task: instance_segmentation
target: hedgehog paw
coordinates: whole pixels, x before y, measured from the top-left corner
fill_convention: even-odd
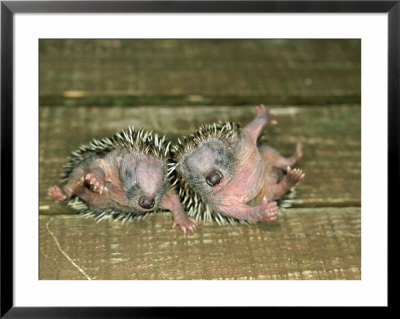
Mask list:
[[[188,230],[193,232],[195,229],[195,220],[192,218],[182,214],[183,215],[175,216],[174,215],[173,229],[177,224],[181,230],[182,230],[185,234]]]
[[[305,173],[300,169],[291,169],[288,165],[287,169],[287,173],[286,177],[288,178],[289,182],[296,183],[301,180],[305,177]]]
[[[48,195],[58,200],[63,201],[67,199],[68,198],[63,192],[57,185],[55,185],[48,188]]]
[[[89,189],[93,192],[103,194],[101,193],[107,190],[102,179],[98,177],[98,175],[94,173],[87,173],[85,177],[85,181]]]
[[[265,201],[262,205],[264,210],[263,211],[264,213],[263,220],[265,220],[269,222],[276,220],[278,216],[279,212],[277,202],[267,202]]]
[[[267,108],[263,105],[259,105],[261,106],[256,106],[255,110],[258,118],[259,117],[264,118],[266,122],[266,124],[274,125],[277,124],[277,121],[275,120],[273,115],[268,108]]]

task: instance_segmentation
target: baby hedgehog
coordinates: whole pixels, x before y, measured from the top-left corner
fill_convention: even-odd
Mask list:
[[[178,189],[181,200],[189,216],[193,216],[197,220],[203,219],[216,221],[220,224],[252,221],[272,221],[277,218],[278,212],[277,199],[281,198],[291,190],[297,182],[303,179],[305,175],[301,170],[291,168],[302,156],[301,144],[297,144],[296,151],[291,157],[287,158],[281,156],[278,151],[266,145],[257,146],[257,141],[262,129],[265,125],[277,123],[268,109],[262,105],[255,108],[256,112],[256,118],[242,129],[235,123],[231,122],[205,125],[201,127],[194,133],[173,146],[173,163],[168,170],[172,185]]]
[[[167,178],[167,162],[169,158],[170,143],[165,143],[165,135],[161,138],[156,134],[143,130],[136,131],[132,126],[128,130],[119,132],[112,137],[99,140],[93,139],[89,144],[81,146],[78,150],[72,152],[70,159],[64,167],[63,181],[64,187],[53,186],[48,189],[48,195],[61,201],[68,200],[68,205],[86,216],[92,216],[99,220],[110,218],[119,219],[123,221],[137,219],[142,217],[158,209],[167,209],[173,213],[173,226],[178,225],[182,231],[194,230],[195,224],[193,219],[185,215],[178,196],[175,191],[171,188]]]

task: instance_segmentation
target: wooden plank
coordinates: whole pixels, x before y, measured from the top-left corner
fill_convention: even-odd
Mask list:
[[[357,280],[361,279],[361,237],[360,208],[320,208],[308,209],[300,208],[282,211],[280,216],[276,222],[233,226],[219,226],[215,224],[197,224],[197,232],[184,235],[177,229],[171,229],[172,222],[170,213],[162,213],[151,215],[142,221],[124,224],[106,221],[97,224],[90,219],[84,219],[79,216],[40,216],[40,279],[82,280],[87,279],[111,279],[115,280],[146,279],[156,280],[165,279],[258,279],[262,280],[283,279],[313,279],[317,280],[334,279],[346,279]]]
[[[356,39],[304,39],[292,40],[288,39],[196,40],[131,40],[127,39],[99,40],[56,39],[51,40],[40,40],[40,105],[153,105],[157,104],[174,105],[208,104],[213,105],[227,104],[236,105],[259,103],[260,99],[267,104],[302,104],[361,103],[361,41]]]
[[[293,202],[293,207],[336,206],[359,206],[361,202],[361,109],[359,105],[344,105],[338,106],[271,108],[279,123],[267,129],[266,132],[269,144],[281,151],[283,155],[291,155],[298,141],[303,144],[304,156],[298,166],[306,172],[306,177],[296,188],[297,195]],[[254,106],[243,106],[239,107],[181,107],[177,108],[159,107],[140,107],[136,108],[114,107],[106,108],[86,107],[40,107],[40,214],[75,213],[64,205],[58,203],[47,196],[47,188],[58,182],[64,164],[69,153],[91,139],[105,137],[131,125],[165,133],[174,140],[179,136],[189,134],[203,124],[220,120],[225,121],[236,121],[244,125],[254,117]]]

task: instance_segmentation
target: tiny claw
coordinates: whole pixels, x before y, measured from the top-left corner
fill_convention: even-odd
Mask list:
[[[106,186],[105,186],[101,188],[100,195],[102,193],[106,193],[108,190]]]

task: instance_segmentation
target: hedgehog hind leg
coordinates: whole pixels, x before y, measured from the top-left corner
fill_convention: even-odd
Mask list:
[[[266,145],[263,145],[259,147],[259,149],[265,161],[270,162],[275,166],[275,167],[280,168],[286,171],[288,166],[289,167],[293,167],[301,158],[303,154],[302,147],[300,143],[297,143],[295,152],[289,157],[285,157],[281,155],[278,151],[273,148]]]
[[[305,173],[302,170],[298,169],[292,169],[288,166],[286,174],[280,182],[276,184],[272,184],[268,185],[268,191],[266,195],[264,196],[269,200],[276,200],[283,197],[284,196],[300,181],[305,177]]]
[[[237,220],[256,221],[272,221],[276,219],[279,212],[278,209],[277,202],[273,201],[270,201],[265,198],[260,205],[254,206],[250,206],[244,203],[237,202],[221,205],[216,206],[220,214]]]
[[[84,185],[83,170],[80,168],[78,168],[69,175],[65,185],[61,188],[56,185],[49,187],[48,191],[48,195],[58,200],[63,201],[75,194],[81,193],[82,189]]]
[[[244,129],[255,143],[257,142],[257,138],[259,137],[264,126],[268,125],[273,125],[277,124],[277,122],[272,114],[269,109],[264,106],[265,105],[260,105],[255,108],[256,113],[256,117],[249,123],[244,127]]]
[[[88,165],[83,165],[81,164],[74,168],[68,178],[66,183],[63,187],[64,194],[68,197],[75,195],[79,196],[87,193],[87,189],[94,193],[100,193],[104,190],[105,186],[105,175],[103,170],[101,166],[102,160],[97,159]]]
[[[286,157],[280,157],[275,166],[283,169],[286,170],[287,166],[292,167],[300,160],[303,155],[303,153],[301,143],[297,143],[295,152],[289,157],[285,158]]]
[[[70,197],[73,195],[77,195],[81,194],[84,190],[85,187],[84,182],[84,177],[83,170],[79,169],[76,171],[72,173],[70,177],[69,177],[67,182],[63,188],[63,190],[66,196]]]

